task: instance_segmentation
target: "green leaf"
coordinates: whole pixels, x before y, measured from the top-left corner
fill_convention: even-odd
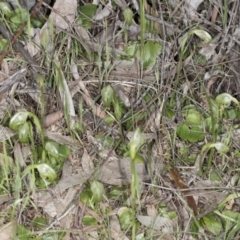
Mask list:
[[[29,143],[30,138],[31,128],[32,127],[31,123],[27,121],[28,122],[26,122],[21,126],[20,126],[18,134],[19,134],[19,141],[22,143]]]
[[[124,108],[118,99],[117,98],[114,102],[114,106],[113,104],[114,110],[114,115],[118,122],[119,121],[120,121],[122,117],[125,112]]]
[[[124,48],[124,50],[127,55],[127,56],[131,58],[132,56],[133,58],[136,53],[137,49],[137,42],[135,41],[133,42],[132,42],[127,46]]]
[[[48,222],[47,222],[46,218],[42,217],[35,217],[31,222],[31,226],[35,228],[36,229],[44,229],[48,226]]]
[[[123,207],[119,209],[118,213],[120,225],[121,225],[122,229],[128,229],[126,228],[130,228],[128,227],[132,225],[133,218],[131,217],[133,216],[132,209],[125,207]]]
[[[100,202],[102,200],[104,193],[104,188],[103,184],[98,181],[93,181],[90,188],[93,196],[94,202]]]
[[[44,233],[41,235],[41,239],[39,240],[62,240],[66,234],[67,233],[63,231],[59,231],[58,229],[58,231],[50,233]]]
[[[225,118],[233,120],[240,117],[239,113],[240,115],[239,109],[231,109],[224,111],[224,116]]]
[[[193,109],[192,109],[188,111],[186,117],[185,123],[188,125],[201,125],[202,119],[201,121],[201,116],[197,110]]]
[[[134,159],[135,163],[144,163],[145,162],[144,159],[141,155],[137,154],[136,155]]]
[[[12,17],[10,17],[10,21],[18,26],[22,24],[28,20],[29,13],[26,9],[22,8],[18,8],[14,11],[14,15],[13,13]]]
[[[13,11],[9,3],[5,2],[0,2],[0,9],[3,14],[7,17],[10,17]]]
[[[235,220],[238,220],[239,216],[240,218],[240,213],[231,211],[232,210],[224,210],[222,213],[223,215]]]
[[[119,198],[118,199],[121,197],[125,197],[127,196],[123,193],[127,190],[127,187],[125,186],[112,186],[114,185],[110,186],[108,190],[110,190],[108,194],[108,198],[113,199]]]
[[[0,41],[0,51],[2,52],[6,50],[9,44],[9,41],[7,39],[1,38]]]
[[[112,145],[116,142],[114,142],[116,139],[112,137],[108,136],[106,136],[103,134],[98,134],[94,136],[96,137],[95,138],[99,141],[101,141],[102,145],[105,147],[109,147],[114,146]]]
[[[61,158],[61,159],[65,160],[70,154],[71,152],[68,146],[64,145],[60,145],[62,146],[59,146],[59,155]]]
[[[92,21],[91,20],[95,14],[97,9],[97,5],[93,4],[86,4],[82,6],[80,6],[80,15],[79,15],[81,22],[82,26],[87,30],[90,29],[92,25]],[[79,20],[78,22],[80,23]]]
[[[213,214],[210,214],[203,217],[203,222],[206,228],[212,233],[216,235],[220,233],[223,229],[221,222],[218,221],[220,220],[217,220]]]
[[[228,232],[226,240],[230,240],[234,238],[234,234],[235,236],[237,232],[238,234],[240,230],[240,216],[238,216],[238,218],[235,225],[234,225],[232,229]]]
[[[137,128],[133,133],[132,137],[129,143],[129,147],[130,157],[133,161],[134,160],[140,148],[144,143],[145,142],[141,135],[141,131],[140,128]]]
[[[31,232],[32,231],[30,231],[21,224],[18,224],[17,227],[17,235],[19,240],[22,240],[31,239],[32,235],[33,236]]]
[[[219,106],[215,100],[211,98],[209,101],[209,106],[211,110],[211,114],[215,115],[213,116],[218,116],[219,114]]]
[[[191,222],[191,226],[190,229],[191,235],[195,238],[193,239],[198,239],[198,234],[199,230],[201,229],[202,221],[203,220],[199,220],[195,219],[197,220]],[[198,228],[200,227],[200,229]]]
[[[82,224],[85,226],[91,226],[98,225],[98,222],[94,217],[86,215],[86,217],[85,215],[82,221]]]
[[[130,26],[132,24],[133,18],[133,13],[131,9],[130,8],[126,8],[123,13],[124,19],[127,26]]]
[[[32,17],[31,20],[31,25],[35,28],[42,28],[42,26],[43,26],[45,21],[44,20],[43,18],[36,17]]]
[[[101,91],[101,95],[103,103],[106,108],[109,108],[111,105],[113,103],[115,94],[113,88],[112,89],[111,85],[108,85],[104,87]]]
[[[213,126],[212,121],[212,117],[206,117],[208,118],[204,119],[204,124],[206,129],[209,133],[213,133],[211,132],[218,130],[219,128],[219,124],[217,123],[216,122],[213,127],[212,124]]]
[[[205,135],[201,127],[197,126],[188,126],[188,125],[183,123],[183,124],[178,125],[177,130],[177,132],[178,136],[184,140],[192,142],[196,142],[201,141],[203,140]]]
[[[47,164],[43,163],[41,164],[37,164],[36,167],[39,172],[40,176],[44,179],[52,183],[57,177],[56,173],[53,168],[52,168]]]
[[[59,158],[59,144],[55,143],[57,142],[47,141],[45,145],[45,148],[49,155],[53,156],[56,160],[57,159]]]
[[[158,42],[152,40],[148,40],[145,44],[143,50],[143,55],[142,55],[140,60],[145,70],[149,70],[153,68],[153,67],[156,63],[157,58],[159,53],[162,49],[162,45]]]
[[[217,172],[218,171],[211,171],[210,174],[210,180],[213,181],[221,181],[221,178]]]
[[[92,207],[93,203],[92,201],[93,195],[93,194],[90,188],[88,187],[85,189],[84,190],[80,195],[80,200],[84,203],[89,207]]]
[[[17,131],[20,127],[21,126],[25,123],[28,117],[29,113],[27,112],[17,112],[10,120],[9,126],[12,130]]]

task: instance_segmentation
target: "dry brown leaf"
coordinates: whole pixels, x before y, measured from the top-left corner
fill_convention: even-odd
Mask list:
[[[101,43],[99,44],[104,44],[109,41],[113,39],[114,33],[114,32],[116,28],[115,24],[110,24],[112,25],[108,26],[108,28],[105,28],[95,37],[97,42]]]
[[[85,102],[91,109],[93,113],[93,114],[103,119],[106,118],[106,115],[104,111],[99,105],[95,104],[93,100],[92,100],[88,91],[84,83],[80,77],[78,73],[77,67],[76,64],[73,64],[71,68],[72,73],[74,78],[78,81],[78,85],[79,87],[83,92],[82,97]],[[74,95],[76,92],[77,91],[74,91]]]
[[[84,172],[88,172],[92,170],[93,170],[94,167],[92,158],[89,155],[86,149],[84,147],[84,151],[81,161],[82,167]]]
[[[153,228],[153,229],[161,231],[163,233],[167,234],[171,234],[175,232],[176,230],[176,223],[172,220],[171,219],[158,216],[157,217],[151,216],[149,216],[137,215],[137,218],[140,223],[145,226]]]
[[[113,240],[129,240],[129,238],[125,236],[121,229],[121,228],[118,217],[116,216],[118,215],[112,215],[111,217],[110,215],[110,220],[111,232],[111,236]]]
[[[215,24],[218,16],[219,14],[219,5],[214,4],[213,7],[211,19],[211,22]]]
[[[1,65],[0,78],[0,82],[7,78],[9,74],[9,68],[8,64],[6,60],[3,60]]]
[[[122,84],[116,84],[111,86],[113,87],[113,88],[117,96],[121,99],[125,106],[125,107],[130,108],[131,106],[130,100],[128,96],[130,92],[129,89],[130,88],[125,85],[123,88]]]
[[[43,43],[42,38],[43,40],[44,35],[50,37],[52,34],[50,29],[53,22],[54,27],[62,29],[68,29],[73,22],[74,21],[77,10],[77,0],[56,0],[51,13],[47,21],[39,32],[37,33],[32,42],[28,42],[25,48],[27,49],[29,53],[32,57],[36,55],[40,50],[41,49],[37,46],[41,46]]]
[[[13,227],[11,222],[9,223],[8,223],[1,227],[0,232],[0,239],[3,240],[8,240],[12,239]]]
[[[92,175],[94,171],[95,170],[92,170],[88,172],[83,172],[83,171],[78,174],[72,174],[72,167],[70,161],[66,160],[63,167],[63,171],[62,176],[55,188],[58,189],[59,192],[62,193],[67,189],[76,185],[82,186]]]
[[[113,154],[112,154],[108,156],[108,162],[104,163],[102,167],[100,167],[98,175],[98,180],[102,181],[104,183],[114,185],[127,185],[131,183],[131,179],[132,175],[131,172],[131,167],[130,162],[131,164],[131,159],[129,158],[120,158]],[[150,177],[147,171],[144,163],[135,163],[136,171],[137,174],[140,182],[144,181],[148,181]]]
[[[93,18],[93,20],[98,21],[100,21],[109,16],[112,10],[112,4],[110,0],[107,5],[104,5],[106,6],[102,9],[100,9],[100,6],[98,9],[96,14]]]
[[[181,189],[186,189],[186,191],[184,191],[185,198],[190,208],[192,209],[195,216],[198,215],[198,209],[195,201],[193,197],[191,196],[186,196],[186,195],[188,192],[187,188],[188,189],[189,189],[188,186],[185,185],[184,181],[183,181],[181,176],[176,168],[172,165],[171,166],[169,172],[169,173],[171,177],[174,181],[178,188],[179,187]]]
[[[53,5],[53,10],[50,15],[49,18],[52,19],[55,27],[59,27],[62,29],[66,29],[70,28],[70,24],[74,21],[77,10],[77,0],[56,0],[54,6]]]
[[[21,169],[25,169],[26,167],[26,161],[24,160],[27,160],[23,158],[22,150],[20,144],[17,142],[15,142],[14,147],[14,157],[15,161],[17,161]]]
[[[98,170],[96,176],[98,180],[103,182],[107,184],[116,185],[126,185],[130,184],[132,175],[131,172],[131,168],[130,164],[132,159],[128,158],[120,157],[115,154],[114,150],[109,150],[102,146],[101,142],[100,142],[93,137],[90,132],[87,132],[88,141],[94,145],[94,146],[96,150],[97,148],[99,157],[104,160],[107,159],[107,161],[103,163],[103,164]],[[140,182],[143,181],[147,181],[151,178],[150,177],[147,171],[144,163],[135,163],[136,171],[137,174]]]
[[[156,205],[150,204],[152,205],[147,205],[146,207],[148,217],[149,216],[157,216],[158,212],[155,206]]]
[[[196,14],[198,6],[204,1],[202,0],[186,0],[185,3],[185,7],[187,15],[192,19],[197,19],[198,17],[198,15]]]
[[[54,112],[45,116],[44,121],[44,127],[47,128],[54,124],[58,121],[63,117],[63,112],[61,111],[57,111],[55,112]]]
[[[77,145],[78,143],[79,142],[75,140],[71,137],[62,135],[62,134],[56,132],[46,131],[44,133],[47,138],[56,142],[60,144],[67,145],[71,146],[72,147]]]
[[[1,194],[0,197],[0,204],[1,204],[10,200],[12,198],[7,194]]]
[[[125,0],[114,0],[114,1],[121,9],[122,10],[124,11],[128,6],[128,5]]]
[[[9,167],[10,167],[14,168],[15,166],[15,164],[12,158],[11,157],[7,157],[2,153],[0,151],[0,167],[2,167],[7,164],[4,163],[7,161]]]
[[[10,138],[16,134],[16,133],[9,128],[7,127],[3,127],[5,126],[0,125],[0,142],[2,142]]]
[[[217,54],[215,50],[215,48],[219,45],[214,43],[210,43],[207,45],[202,47],[199,51],[200,54],[204,56],[205,56],[205,57],[207,61],[211,59],[212,57],[213,56]]]

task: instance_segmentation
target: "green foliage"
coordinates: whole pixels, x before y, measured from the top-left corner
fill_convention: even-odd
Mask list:
[[[92,207],[93,209],[93,203],[92,201],[93,195],[91,190],[90,187],[88,187],[84,189],[85,190],[81,192],[80,197],[80,201],[84,203],[89,207]]]
[[[42,230],[46,228],[48,225],[48,220],[47,222],[46,218],[42,217],[35,217],[31,222],[31,226],[35,229],[42,229]]]
[[[0,41],[0,51],[2,52],[6,50],[8,45],[9,45],[9,41],[7,39],[1,38]]]
[[[119,221],[122,229],[125,230],[129,228],[133,223],[132,215],[134,210],[130,208],[124,207],[123,207],[119,209],[118,213],[119,217]]]
[[[37,164],[35,168],[37,169],[41,177],[47,181],[51,183],[54,182],[54,181],[57,177],[56,172],[47,164],[43,163],[41,164]]]
[[[218,235],[223,229],[223,227],[221,223],[216,217],[214,214],[209,214],[205,216],[204,216],[202,220],[202,221],[204,225],[207,229],[209,231],[215,235]]]
[[[107,197],[111,199],[116,199],[116,198],[123,201],[123,202],[126,201],[127,196],[124,192],[128,189],[127,186],[109,186],[108,193],[107,192]]]
[[[143,69],[148,70],[152,69],[156,63],[156,61],[160,51],[162,50],[162,44],[158,42],[151,40],[147,40],[143,47],[143,53],[140,59],[141,63],[143,67]]]
[[[129,143],[129,149],[130,157],[133,161],[134,160],[137,154],[137,153],[144,143],[145,142],[143,138],[141,136],[141,132],[140,128],[137,128],[134,132],[131,139]]]
[[[179,136],[181,138],[190,142],[195,142],[202,141],[204,139],[205,135],[201,127],[199,126],[190,126],[186,124],[183,123],[183,124],[178,125],[177,129],[177,133]]]
[[[230,240],[233,239],[234,235],[240,231],[240,213],[231,211],[232,210],[224,210],[221,216],[222,216],[225,232],[226,240]]]
[[[91,187],[90,187],[92,194],[93,201],[96,203],[101,201],[103,199],[104,191],[104,187],[102,183],[98,181],[94,181],[91,183]]]
[[[194,164],[195,162],[195,158],[196,160],[197,155],[193,153],[189,153],[189,148],[187,147],[180,147],[179,150],[180,155],[180,159],[181,159],[186,163],[189,165]]]
[[[70,151],[68,147],[64,145],[60,145],[55,142],[51,141],[47,141],[45,142],[43,130],[41,126],[40,122],[36,115],[30,112],[24,112],[20,111],[15,114],[10,120],[9,125],[10,128],[18,133],[15,137],[23,144],[30,144],[34,158],[33,164],[29,165],[24,169],[22,178],[28,174],[32,175],[34,169],[40,174],[33,177],[36,179],[36,185],[40,188],[46,187],[48,185],[56,181],[57,177],[60,173],[62,168],[63,163],[70,153]],[[42,140],[42,145],[38,145],[36,148],[34,147],[36,139],[35,138],[33,128],[35,127],[38,131]]]
[[[82,224],[85,226],[94,226],[98,224],[97,220],[92,216],[87,215],[85,216],[84,217],[82,221]]]
[[[103,103],[106,108],[113,108],[114,116],[117,121],[120,121],[125,112],[125,109],[122,102],[121,101],[116,95],[113,89],[110,85],[106,85],[101,91],[101,94]],[[110,115],[109,117],[105,119],[105,122],[109,124],[110,124],[115,121],[114,120]]]
[[[93,181],[90,186],[90,187],[85,188],[84,190],[80,195],[80,200],[87,205],[87,206],[93,208],[91,209],[95,209],[95,205],[102,201],[103,197],[105,192],[104,187],[102,183],[98,181]]]
[[[127,43],[129,44],[125,46],[124,50],[127,55],[127,59],[131,59],[131,58],[135,57],[137,50],[137,41],[132,41],[134,42]]]
[[[33,236],[31,231],[30,231],[22,225],[20,224],[18,224],[17,227],[17,235],[19,240],[33,239]]]
[[[124,18],[125,22],[126,25],[129,26],[132,24],[133,20],[133,13],[131,9],[130,8],[126,8],[123,13]]]
[[[210,175],[209,177],[211,181],[221,181],[221,176],[220,178],[219,173],[216,172],[218,171],[212,171],[211,170]]]
[[[19,26],[20,26],[27,21],[29,16],[29,12],[25,9],[21,8],[17,8],[9,19],[10,21],[11,22],[16,25]]]
[[[92,26],[92,20],[91,20],[95,14],[97,9],[97,5],[93,4],[86,4],[84,5],[79,7],[79,18],[77,19],[77,23],[82,25],[86,30],[90,29]]]
[[[15,131],[19,130],[19,129],[26,121],[28,117],[28,112],[17,112],[11,119],[9,125],[10,128]]]
[[[0,2],[0,9],[1,13],[3,13],[6,17],[10,17],[12,13],[12,9],[9,3],[5,2]]]
[[[191,36],[195,34],[196,35],[202,40],[203,40],[203,44],[207,44],[211,42],[212,38],[210,34],[204,30],[197,28],[193,28],[195,29],[190,30],[184,37],[181,43],[181,54],[183,55],[187,50],[187,48],[185,48],[187,41],[189,38]]]
[[[196,142],[204,140],[205,134],[203,130],[203,125],[202,118],[203,118],[197,109],[193,105],[189,105],[185,107],[184,107],[182,111],[184,117],[185,115],[185,121],[184,121],[180,124],[177,127],[177,132],[178,136],[184,140],[191,142]]]
[[[114,97],[115,97],[115,94],[113,88],[112,89],[111,85],[108,85],[104,87],[104,89],[103,87],[101,91],[102,101],[103,103],[106,108],[110,108],[111,104],[112,105]]]
[[[0,2],[0,11],[5,18],[9,21],[9,25],[8,25],[11,29],[14,32],[18,31],[20,26],[24,24],[27,21],[29,21],[29,11],[25,9],[20,7],[20,6],[13,10],[9,3],[5,2]],[[30,19],[30,26],[32,26],[36,28],[41,28],[43,25],[45,21],[44,18],[36,17],[34,17]],[[0,49],[2,49],[1,46]]]
[[[238,100],[230,95],[231,94],[225,93],[223,93],[219,95],[216,98],[216,102],[220,107],[225,108],[229,107],[231,103],[232,102],[236,103],[238,106],[239,104]]]

